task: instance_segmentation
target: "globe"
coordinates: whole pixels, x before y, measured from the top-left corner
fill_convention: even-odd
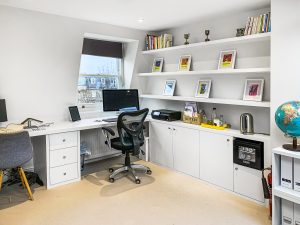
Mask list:
[[[299,150],[296,148],[300,148],[297,145],[297,137],[300,137],[300,102],[298,101],[290,101],[280,105],[276,111],[275,116],[275,121],[280,130],[288,136],[293,137],[293,144],[292,149],[290,149],[292,145],[284,145],[284,149],[285,148],[290,150]]]

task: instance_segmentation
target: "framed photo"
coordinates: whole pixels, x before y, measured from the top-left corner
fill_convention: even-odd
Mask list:
[[[199,80],[197,84],[196,93],[195,92],[195,97],[208,98],[209,98],[210,91],[211,87],[211,80]]]
[[[178,69],[180,71],[188,71],[190,70],[191,62],[191,55],[184,55],[180,57]]]
[[[244,93],[243,100],[250,101],[262,101],[264,84],[264,79],[247,79],[245,83]]]
[[[164,90],[163,95],[172,96],[174,95],[175,88],[176,84],[176,80],[166,80]]]
[[[221,51],[220,54],[219,60],[218,69],[233,69],[235,68],[236,54],[236,50],[228,50],[226,51]]]
[[[163,58],[157,58],[155,59],[154,59],[152,68],[152,72],[162,72],[163,64]]]

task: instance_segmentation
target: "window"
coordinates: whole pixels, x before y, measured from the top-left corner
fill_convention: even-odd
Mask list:
[[[79,79],[78,82],[78,100],[79,104],[91,104],[100,103],[102,100],[102,89],[118,89],[123,88],[123,62],[122,43],[103,41],[100,40],[84,39],[83,49],[81,58]]]

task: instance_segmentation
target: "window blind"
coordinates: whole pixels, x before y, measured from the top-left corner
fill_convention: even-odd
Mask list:
[[[114,42],[99,40],[84,38],[82,53],[82,54],[107,57],[119,58],[123,58],[123,48],[122,43],[118,42]]]

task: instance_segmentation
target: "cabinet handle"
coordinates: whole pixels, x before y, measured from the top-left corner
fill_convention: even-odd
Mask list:
[[[66,156],[61,157],[64,159],[66,159]]]
[[[168,127],[169,130],[172,130],[170,129],[172,128]]]
[[[235,170],[237,171],[238,169],[236,166]]]
[[[63,174],[65,177],[66,173],[66,172],[64,172]]]
[[[66,139],[61,140],[64,142],[66,142]]]
[[[174,131],[177,129],[173,128],[173,132]]]
[[[227,139],[227,142],[230,142],[230,139]]]

